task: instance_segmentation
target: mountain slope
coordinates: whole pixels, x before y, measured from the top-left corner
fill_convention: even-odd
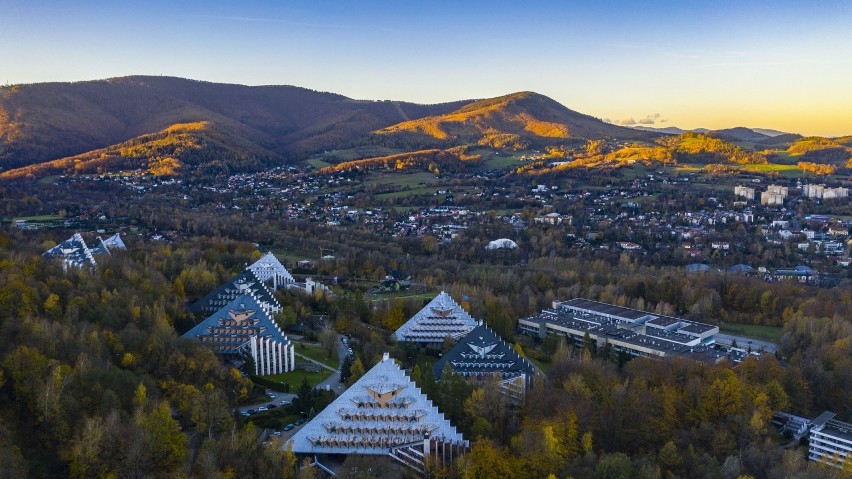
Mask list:
[[[763,141],[772,138],[768,135],[766,135],[745,127],[736,127],[719,130],[713,130],[710,134],[729,142],[735,142],[739,141],[746,142],[750,142],[754,143]]]
[[[164,130],[177,123],[210,122],[217,125],[237,125],[249,141],[282,156],[338,146],[373,131],[406,119],[446,113],[455,110],[466,102],[429,105],[384,101],[358,101],[336,94],[319,92],[291,86],[247,86],[211,83],[168,77],[132,76],[99,81],[21,85],[0,88],[0,167],[7,169],[74,155],[120,143],[132,138]]]
[[[158,133],[141,136],[119,144],[73,156],[12,169],[0,173],[0,179],[16,179],[61,174],[67,175],[113,173],[139,171],[157,176],[174,176],[185,174],[197,177],[231,173],[258,168],[262,162],[276,156],[273,152],[246,140],[244,132],[233,126],[226,128],[208,122],[178,123]]]
[[[377,136],[393,144],[444,146],[448,144],[468,144],[473,143],[498,147],[514,145],[520,143],[535,145],[571,138],[592,138],[615,137],[622,139],[646,140],[659,135],[607,124],[593,117],[573,111],[545,96],[530,92],[521,92],[491,99],[477,101],[464,106],[450,113],[403,122],[377,131]]]

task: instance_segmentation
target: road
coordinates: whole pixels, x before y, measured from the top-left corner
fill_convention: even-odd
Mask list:
[[[720,344],[730,346],[735,339],[738,347],[747,350],[750,344],[753,351],[763,351],[774,354],[777,349],[777,345],[771,342],[763,340],[742,336],[719,333],[715,335],[716,342]]]
[[[266,406],[269,404],[277,404],[280,408],[282,400],[285,404],[292,402],[293,398],[295,398],[297,394],[278,392],[272,391],[272,393],[275,397],[272,399],[268,398],[262,402],[250,405],[241,406],[237,408],[241,413],[252,409],[256,410],[259,406]]]
[[[294,354],[302,359],[318,365],[333,373],[326,379],[317,385],[317,388],[325,389],[327,385],[329,389],[334,391],[338,395],[347,389],[346,385],[340,382],[340,369],[345,358],[348,354],[348,346],[344,345],[341,341],[338,341],[338,350],[339,366],[336,370],[320,362],[314,360],[298,353]],[[280,406],[281,401],[288,403],[292,401],[296,394],[271,391],[276,397],[256,404],[241,406],[238,408],[240,412],[244,412],[250,409],[256,409],[261,406],[265,406],[272,403]]]

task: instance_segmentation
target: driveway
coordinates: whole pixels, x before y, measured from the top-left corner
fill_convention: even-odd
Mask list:
[[[338,368],[332,375],[317,386],[319,388],[324,389],[328,386],[329,389],[334,390],[336,394],[340,394],[348,388],[345,384],[340,382],[340,368],[342,367],[343,361],[348,354],[348,347],[338,340],[338,353],[339,363]]]
[[[246,411],[250,409],[256,409],[262,406],[266,406],[269,404],[275,404],[279,407],[281,407],[281,402],[290,403],[296,396],[296,394],[279,392],[272,391],[272,394],[276,397],[272,398],[268,398],[262,402],[250,405],[241,406],[237,408],[241,413]]]

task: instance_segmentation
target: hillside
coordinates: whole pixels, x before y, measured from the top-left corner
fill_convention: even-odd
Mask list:
[[[539,146],[575,138],[596,138],[613,137],[621,139],[646,140],[659,135],[608,124],[590,116],[573,111],[545,96],[530,92],[522,92],[471,103],[450,113],[403,122],[377,131],[376,135],[383,141],[398,147],[439,147],[454,144],[479,144],[497,148],[508,147]]]
[[[852,148],[848,148],[844,142],[844,138],[836,139],[832,139],[820,137],[805,137],[799,139],[790,145],[787,149],[787,153],[792,156],[796,157],[801,161],[838,165],[845,165],[852,155]]]
[[[243,139],[283,157],[343,145],[372,131],[409,119],[447,113],[460,107],[464,102],[429,105],[384,101],[358,101],[339,95],[289,86],[248,86],[212,83],[167,77],[132,76],[98,81],[20,85],[0,88],[0,168],[7,169],[63,158],[110,146],[144,135],[162,131],[178,123],[207,122],[238,130]]]
[[[729,142],[750,142],[754,143],[764,141],[772,137],[748,128],[742,127],[734,127],[710,132],[711,135],[722,139]]]
[[[137,171],[158,176],[177,176],[181,174],[189,174],[195,177],[213,176],[258,168],[262,162],[276,156],[274,153],[246,140],[246,135],[233,125],[225,128],[206,122],[176,124],[160,132],[141,136],[119,144],[73,156],[13,169],[0,173],[0,179],[16,179],[61,174],[65,175],[115,173]]]
[[[662,138],[657,143],[670,149],[675,160],[680,163],[725,163],[729,162],[740,164],[763,164],[768,161],[761,154],[753,152],[732,144],[722,139],[706,134],[688,132],[674,137]]]

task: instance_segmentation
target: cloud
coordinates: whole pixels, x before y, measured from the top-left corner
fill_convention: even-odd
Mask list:
[[[654,113],[646,116],[646,117],[639,120],[638,123],[645,125],[651,125],[655,124],[658,120],[662,122],[666,120],[660,120],[661,116],[662,115],[658,113]]]
[[[618,122],[619,125],[627,126],[634,125],[638,122],[633,118],[626,118],[628,119],[623,119]]]
[[[613,123],[611,119],[607,118],[603,118],[602,121],[606,123]]]

